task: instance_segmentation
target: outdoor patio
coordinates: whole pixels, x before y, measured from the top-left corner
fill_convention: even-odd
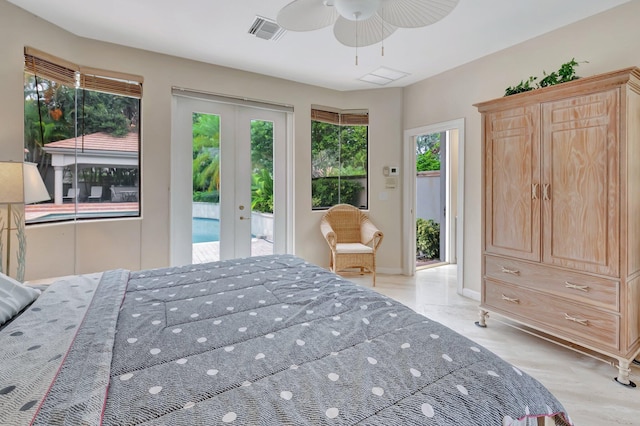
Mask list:
[[[196,243],[192,245],[193,249],[192,254],[192,263],[205,263],[219,260],[219,242],[204,242],[202,243]],[[256,238],[252,238],[251,247],[251,252],[252,256],[258,256],[262,255],[273,254],[273,243],[264,239]]]

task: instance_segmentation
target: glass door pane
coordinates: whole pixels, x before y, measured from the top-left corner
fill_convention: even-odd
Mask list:
[[[192,115],[192,150],[193,154],[192,175],[192,190],[193,194],[192,211],[192,239],[193,263],[201,263],[220,260],[220,193],[221,185],[220,162],[220,115],[195,112]]]
[[[251,154],[252,176],[251,201],[251,231],[252,237],[251,256],[273,254],[274,202],[273,144],[273,137],[274,125],[273,121],[254,119],[251,122]]]

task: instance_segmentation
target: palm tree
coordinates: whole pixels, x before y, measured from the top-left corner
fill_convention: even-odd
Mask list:
[[[214,115],[195,113],[193,119],[193,191],[201,191],[210,192],[214,190],[219,190],[220,184],[219,146],[220,142],[219,137],[220,116]]]

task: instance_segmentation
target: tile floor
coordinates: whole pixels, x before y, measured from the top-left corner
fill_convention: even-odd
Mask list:
[[[447,265],[418,271],[415,277],[378,274],[374,289],[405,304],[416,311],[453,329],[487,348],[540,381],[563,403],[576,426],[640,425],[640,367],[632,366],[631,378],[639,387],[632,389],[621,386],[613,381],[617,373],[617,369],[608,364],[530,335],[497,321],[491,317],[487,321],[488,327],[484,329],[475,326],[478,310],[478,302],[456,294],[456,265]],[[344,273],[344,277],[367,287],[371,287],[371,274]]]

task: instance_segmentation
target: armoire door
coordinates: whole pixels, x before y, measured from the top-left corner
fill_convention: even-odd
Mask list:
[[[542,183],[543,211],[543,262],[579,270],[615,276],[619,274],[619,235],[620,229],[619,216],[620,168],[618,135],[619,89],[581,96],[543,104],[543,179]]]
[[[540,241],[540,165],[539,104],[490,113],[485,116],[485,192],[485,249],[487,253],[506,255],[539,262],[541,256]]]

